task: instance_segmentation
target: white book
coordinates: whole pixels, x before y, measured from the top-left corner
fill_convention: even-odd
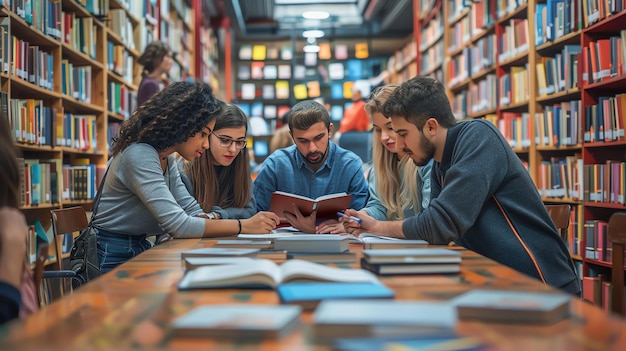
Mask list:
[[[280,338],[288,334],[300,325],[300,319],[301,307],[292,305],[269,305],[240,304],[236,305],[208,305],[198,307],[173,321],[172,326],[173,336],[186,337],[224,338],[249,339]]]
[[[180,290],[193,289],[216,288],[274,288],[282,283],[315,281],[316,282],[372,282],[379,283],[378,278],[370,272],[358,269],[349,269],[335,268],[320,264],[299,260],[289,260],[279,265],[269,260],[257,259],[252,263],[228,265],[228,269],[224,269],[224,266],[205,266],[187,272],[178,285]]]

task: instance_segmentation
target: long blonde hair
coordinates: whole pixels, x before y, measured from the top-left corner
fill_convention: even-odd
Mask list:
[[[373,142],[373,164],[375,175],[375,186],[380,201],[387,210],[387,216],[388,220],[400,220],[405,218],[404,214],[404,210],[412,205],[415,214],[419,214],[421,199],[421,194],[417,180],[418,167],[406,155],[401,161],[397,154],[390,151],[383,146],[380,141],[380,131],[374,130],[374,136],[379,138]],[[364,108],[372,121],[374,113],[382,113],[382,108],[384,103],[391,94],[398,86],[397,84],[391,84],[379,88],[372,92],[369,100]]]

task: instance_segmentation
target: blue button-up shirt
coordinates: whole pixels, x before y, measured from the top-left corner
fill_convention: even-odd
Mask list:
[[[295,145],[282,149],[277,150],[265,160],[254,183],[254,194],[257,204],[257,211],[267,211],[270,206],[271,194],[276,190],[313,198],[329,194],[344,192],[352,195],[350,207],[359,211],[365,206],[368,195],[368,186],[362,170],[362,161],[356,154],[340,147],[329,141],[328,156],[320,168],[315,172],[308,168],[304,158],[298,151]]]

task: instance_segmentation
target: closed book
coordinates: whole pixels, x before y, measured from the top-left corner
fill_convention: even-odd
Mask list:
[[[460,264],[458,263],[412,263],[394,263],[376,264],[368,263],[365,259],[361,259],[361,267],[365,269],[380,275],[407,274],[435,274],[460,273]]]
[[[375,283],[323,283],[291,283],[281,285],[276,289],[282,304],[296,304],[307,310],[316,308],[319,303],[324,300],[351,299],[392,299],[394,296],[394,292],[384,285]]]
[[[335,350],[342,351],[363,351],[386,350],[420,350],[475,351],[488,350],[487,345],[483,344],[478,337],[472,336],[465,336],[459,335],[453,332],[437,332],[433,333],[425,333],[408,336],[394,337],[371,337],[355,338],[337,339],[333,345]]]
[[[461,253],[457,251],[441,248],[413,248],[411,249],[399,249],[377,250],[363,250],[363,256],[367,261],[369,263],[461,263]]]
[[[285,237],[281,237],[274,239],[274,248],[284,250],[298,252],[307,252],[340,253],[349,251],[349,238],[341,235],[319,234],[313,234],[309,235],[297,235]]]
[[[392,301],[382,300],[329,300],[321,302],[314,313],[313,330],[315,337],[323,339],[331,338],[368,337],[366,336],[412,335],[423,332],[435,332],[450,331],[454,328],[457,321],[456,308],[449,303],[435,302]]]
[[[249,339],[274,339],[281,338],[287,335],[300,325],[300,307],[288,305],[264,305],[241,304],[237,305],[208,305],[198,307],[173,321],[172,326],[173,336],[186,337],[224,338]]]
[[[323,218],[337,218],[336,213],[350,207],[352,195],[345,193],[338,193],[321,196],[314,199],[304,196],[278,191],[272,193],[270,204],[270,211],[275,213],[282,217],[284,212],[293,212],[293,205],[294,203],[303,215],[308,216],[315,210],[317,210],[316,216],[318,219]]]
[[[273,244],[271,240],[218,240],[214,245],[214,247],[219,248],[257,248],[262,249],[273,248]]]
[[[456,306],[459,319],[468,319],[508,323],[551,324],[566,318],[570,315],[570,308],[571,296],[559,293],[548,293],[513,291],[477,290],[472,290],[453,299],[452,303]]]
[[[194,249],[181,252],[181,260],[190,257],[222,257],[229,256],[233,257],[238,256],[242,256],[255,257],[261,249],[255,248],[211,248],[206,248]]]
[[[188,257],[183,260],[186,270],[192,270],[202,266],[220,265],[233,264],[250,264],[254,262],[254,259],[250,257]]]
[[[349,262],[351,263],[356,262],[356,254],[351,252],[330,253],[322,252],[297,252],[289,251],[287,257],[289,259],[297,259],[320,263],[330,263]]]
[[[349,269],[335,268],[301,260],[289,260],[279,265],[269,260],[261,259],[256,259],[253,263],[239,264],[225,266],[208,266],[200,267],[192,271],[188,271],[178,285],[180,290],[193,289],[216,288],[274,288],[281,284],[289,282],[379,282],[376,276],[369,272],[358,269]]]

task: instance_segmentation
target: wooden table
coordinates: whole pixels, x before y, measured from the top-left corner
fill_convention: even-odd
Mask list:
[[[178,291],[176,286],[184,272],[180,257],[180,250],[212,246],[213,240],[188,239],[169,241],[150,250],[45,308],[25,320],[15,321],[0,328],[0,350],[8,350],[169,349],[193,350],[199,349],[302,350],[327,350],[327,346],[315,344],[311,337],[312,312],[305,312],[302,316],[303,326],[285,338],[252,344],[201,339],[183,339],[171,337],[170,324],[172,320],[199,305],[206,304],[245,303],[260,303],[279,304],[275,290],[239,290],[235,289]],[[573,297],[573,317],[549,326],[506,325],[477,322],[459,322],[456,329],[458,334],[475,336],[495,349],[532,351],[539,350],[626,350],[626,320],[608,314],[599,308]],[[537,281],[475,253],[463,250],[462,272],[457,275],[438,275],[381,277],[382,281],[396,292],[396,299],[441,301],[450,299],[462,293],[479,287],[528,291],[548,291],[552,289]],[[348,268],[351,264],[337,264]],[[353,250],[360,251],[357,245]]]

